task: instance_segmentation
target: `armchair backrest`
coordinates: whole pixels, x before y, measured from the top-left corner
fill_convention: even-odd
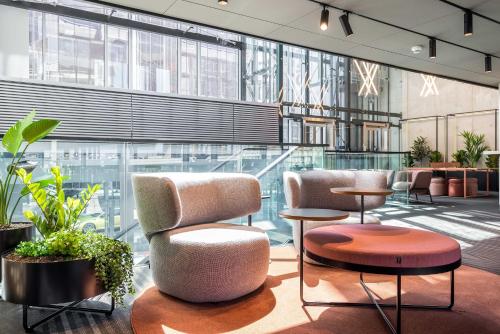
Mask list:
[[[416,170],[418,171],[413,171],[412,176],[411,184],[410,186],[410,190],[419,189],[428,189],[430,186],[432,179],[432,175],[433,175],[432,171]]]
[[[359,211],[361,207],[361,201],[359,196],[349,196],[333,194],[330,189],[334,187],[362,187],[387,188],[386,172],[368,171],[324,170],[314,170],[301,173],[289,172],[284,172],[284,185],[287,204],[290,208],[315,208],[332,209],[352,211]],[[385,196],[365,196],[365,209],[371,209],[376,208],[385,204]]]
[[[149,173],[132,175],[133,190],[139,222],[148,240],[154,234],[180,227],[231,219],[248,215],[260,211],[261,203],[260,184],[254,176],[234,173]]]

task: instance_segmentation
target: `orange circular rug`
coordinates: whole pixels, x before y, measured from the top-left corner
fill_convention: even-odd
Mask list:
[[[132,307],[131,320],[133,331],[137,334],[193,333],[207,334],[216,333],[334,333],[351,334],[384,333],[388,332],[376,309],[343,307],[334,308],[318,307],[302,307],[299,297],[299,282],[294,251],[290,248],[273,248],[268,278],[263,287],[254,293],[231,302],[195,304],[185,302],[162,293],[152,286],[136,299]],[[439,334],[500,333],[500,276],[462,265],[456,272],[456,299],[453,311],[439,311],[402,309],[403,334]],[[309,265],[305,265],[305,292],[306,300],[368,302],[368,298],[359,284],[357,273]],[[403,277],[403,302],[408,303],[447,304],[449,294],[449,274]],[[390,276],[365,275],[365,280],[376,296],[384,302],[395,302],[395,278]],[[389,315],[394,316],[391,310],[386,309]]]

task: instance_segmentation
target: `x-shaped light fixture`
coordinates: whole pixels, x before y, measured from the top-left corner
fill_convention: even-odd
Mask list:
[[[439,92],[437,88],[436,81],[436,77],[431,75],[428,75],[420,74],[424,81],[424,84],[420,93],[421,98],[422,97],[426,97],[430,95],[439,95]]]
[[[359,62],[356,60],[353,61],[363,81],[362,85],[358,92],[358,96],[364,95],[365,97],[371,94],[374,95],[379,95],[375,84],[375,77],[379,68],[379,64],[368,63],[363,61]],[[360,65],[361,62],[361,67]]]

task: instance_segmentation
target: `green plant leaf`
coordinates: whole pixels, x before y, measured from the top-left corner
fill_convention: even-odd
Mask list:
[[[19,151],[20,148],[23,141],[23,131],[30,125],[31,125],[35,116],[36,112],[34,110],[23,119],[18,121],[11,127],[7,131],[2,140],[2,145],[7,151],[15,156]]]
[[[49,134],[56,129],[59,125],[61,121],[50,119],[42,119],[32,123],[25,128],[22,132],[22,136],[27,142],[31,144],[43,138]]]

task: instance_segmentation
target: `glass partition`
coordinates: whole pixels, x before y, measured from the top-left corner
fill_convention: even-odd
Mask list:
[[[49,177],[50,166],[61,165],[63,175],[70,177],[64,184],[67,195],[75,196],[89,184],[100,183],[103,187],[82,215],[79,228],[87,231],[92,230],[126,240],[132,244],[138,262],[148,255],[148,245],[138,225],[137,216],[135,211],[131,181],[131,174],[139,172],[235,172],[255,175],[260,181],[263,198],[261,211],[254,215],[254,224],[264,229],[269,235],[272,244],[281,244],[291,240],[291,229],[289,224],[278,217],[278,213],[286,207],[283,185],[283,171],[301,171],[315,169],[389,169],[396,171],[401,170],[404,158],[402,153],[354,153],[326,151],[321,147],[203,144],[124,143],[49,140],[34,144],[26,155],[27,160],[38,163],[34,173],[34,179]],[[22,210],[37,209],[29,197],[24,197],[13,218],[17,221],[23,220]],[[9,153],[0,153],[0,175],[4,177],[10,160]],[[245,225],[246,217],[233,221]],[[21,191],[21,185],[17,185],[17,192]]]

